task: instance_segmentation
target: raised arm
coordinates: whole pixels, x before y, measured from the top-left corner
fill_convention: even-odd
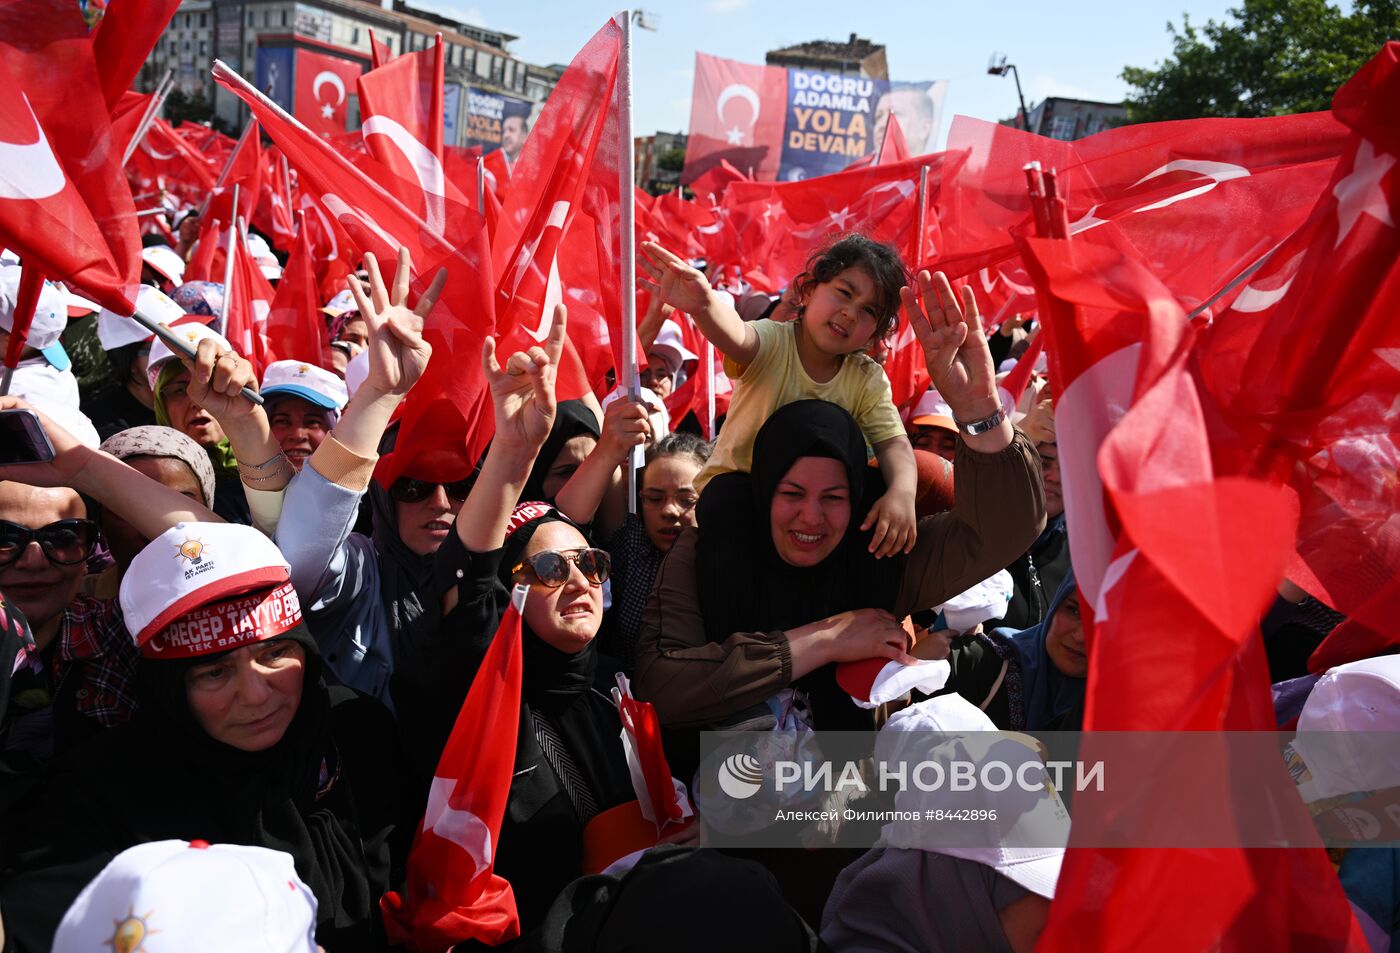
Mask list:
[[[601,439],[556,496],[555,502],[560,511],[578,523],[594,523],[595,537],[603,541],[610,537],[621,524],[627,511],[626,480],[622,479],[619,469],[628,459],[634,448],[645,444],[651,435],[649,408],[645,403],[619,399],[609,406],[604,416]]]
[[[256,392],[258,383],[252,363],[230,350],[222,350],[213,339],[200,340],[194,358],[180,358],[191,374],[188,389],[189,396],[214,417],[228,438],[238,465],[240,478],[246,489],[274,493],[285,488],[295,471],[272,435],[268,418],[263,408],[242,396],[241,391],[246,386]]]
[[[494,338],[487,338],[483,351],[483,368],[490,385],[496,424],[495,434],[481,472],[455,521],[455,531],[468,552],[487,553],[502,547],[509,518],[541,447],[549,435],[556,414],[555,380],[566,331],[567,313],[562,303],[555,308],[550,335],[543,348],[537,347],[510,355],[504,368],[497,362]]]
[[[638,275],[660,301],[690,315],[697,323],[706,337],[727,357],[739,364],[750,364],[758,356],[759,342],[757,332],[711,287],[704,274],[658,244],[648,242],[642,244],[638,262]]]
[[[145,538],[153,539],[179,522],[224,522],[221,518],[189,497],[149,478],[111,455],[86,446],[34,408],[16,397],[0,397],[0,409],[27,409],[36,413],[55,450],[54,460],[47,462],[0,466],[0,480],[10,480],[35,486],[70,487],[92,498],[125,520]]]

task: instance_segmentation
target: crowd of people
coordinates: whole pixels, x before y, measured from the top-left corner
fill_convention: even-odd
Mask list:
[[[638,797],[611,687],[621,675],[657,713],[672,774],[690,784],[703,729],[1063,730],[1081,727],[1090,659],[1070,557],[1049,379],[1038,365],[1019,399],[998,388],[1040,329],[1021,315],[985,329],[975,296],[938,274],[909,275],[896,250],[854,233],[821,246],[785,294],[735,300],[712,287],[703,269],[656,244],[643,245],[638,271],[653,304],[642,327],[643,396],[556,400],[567,314],[561,305],[541,346],[481,357],[494,411],[494,437],[480,460],[450,440],[425,446],[398,439],[397,413],[433,358],[422,331],[443,285],[411,296],[406,250],[386,276],[374,256],[323,309],[331,344],[321,364],[275,361],[262,374],[219,333],[221,285],[181,281],[182,249],[147,246],[144,295],[167,303],[187,353],[150,336],[143,326],[47,285],[3,411],[33,410],[53,451],[51,459],[0,466],[0,801],[0,921],[6,951],[202,949],[263,947],[231,938],[278,937],[267,949],[386,950],[381,897],[401,887],[444,746],[517,586],[525,586],[519,721],[475,727],[516,736],[515,770],[492,863],[514,892],[524,949],[663,949],[1032,950],[1049,911],[1061,850],[971,856],[887,842],[868,851],[705,851],[698,823],[675,827],[622,865],[592,870],[594,821]],[[693,418],[670,421],[659,401],[700,370],[668,310],[689,314],[722,355],[735,395],[712,443]],[[1340,617],[1288,582],[1262,626],[1275,682],[1306,677],[1305,659]],[[872,709],[838,679],[839,665],[876,659],[912,666],[947,660],[938,686]],[[903,418],[893,403],[879,348],[903,307],[918,334],[932,387]],[[1342,880],[1393,913],[1395,892],[1375,889],[1374,857],[1361,850],[1341,865]],[[20,268],[0,270],[0,326],[11,327]],[[644,454],[631,499],[626,472]]]

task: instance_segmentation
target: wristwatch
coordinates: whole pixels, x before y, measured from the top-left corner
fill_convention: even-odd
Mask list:
[[[954,419],[960,431],[966,435],[973,436],[988,432],[998,427],[1006,418],[1005,410],[1000,408],[992,415],[972,422],[964,422]]]

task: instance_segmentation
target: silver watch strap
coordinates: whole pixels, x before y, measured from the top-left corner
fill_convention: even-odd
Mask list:
[[[955,421],[962,432],[967,435],[974,436],[990,431],[999,426],[1006,417],[1005,409],[1000,409],[992,415],[982,419],[970,422]]]

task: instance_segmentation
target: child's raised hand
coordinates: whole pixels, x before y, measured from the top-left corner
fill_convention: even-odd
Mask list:
[[[917,519],[913,495],[892,488],[877,500],[861,526],[861,531],[874,530],[869,549],[878,559],[901,553],[907,554],[912,551],[917,537]]]
[[[639,278],[645,283],[655,298],[680,311],[694,315],[706,309],[712,288],[704,274],[658,244],[647,242],[641,245],[637,261]]]

